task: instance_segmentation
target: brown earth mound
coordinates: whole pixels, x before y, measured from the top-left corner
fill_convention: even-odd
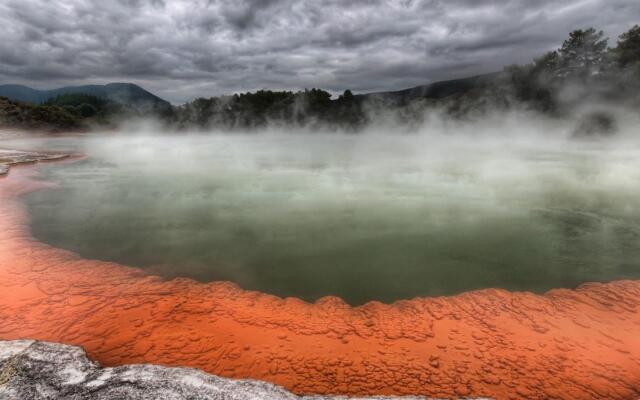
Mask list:
[[[113,263],[89,260],[35,241],[29,234],[26,212],[18,198],[22,194],[48,185],[33,179],[35,167],[19,167],[0,181],[0,339],[34,338],[83,346],[93,358],[108,366],[130,363],[155,363],[199,368],[224,377],[259,379],[276,383],[297,393],[382,394],[422,394],[436,397],[485,396],[501,399],[632,399],[640,397],[640,281],[622,281],[605,284],[586,284],[575,290],[553,290],[542,296],[489,289],[448,297],[415,299],[387,305],[374,302],[353,308],[337,298],[324,298],[313,304],[240,289],[231,283],[204,284],[185,279],[164,281],[135,269]]]

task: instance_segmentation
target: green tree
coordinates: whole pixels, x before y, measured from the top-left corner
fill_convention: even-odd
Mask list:
[[[352,100],[354,96],[351,90],[347,89],[347,91],[346,89],[341,97],[346,100]]]
[[[331,105],[331,96],[332,96],[329,92],[319,89],[313,88],[310,90],[305,90],[303,95],[306,100],[307,107],[307,111],[316,114],[322,114],[327,113]]]
[[[561,64],[560,54],[556,51],[552,51],[547,53],[541,57],[534,60],[534,73],[540,73],[545,71],[552,72],[556,71],[560,68]]]
[[[617,62],[620,67],[625,67],[639,63],[640,63],[640,26],[636,25],[628,31],[620,35],[617,46],[613,51]]]
[[[589,28],[585,30],[576,30],[570,33],[569,39],[565,40],[562,46],[558,51],[561,57],[562,71],[562,75],[589,75],[599,71],[605,62],[607,54],[607,46],[608,38],[605,39],[603,31],[597,31],[593,28]]]
[[[77,116],[79,115],[77,107],[70,105],[66,104],[68,105],[63,105],[62,108],[63,109],[68,113],[72,115]]]
[[[81,103],[77,108],[80,115],[85,118],[91,117],[97,114],[97,109],[93,105],[86,103]]]

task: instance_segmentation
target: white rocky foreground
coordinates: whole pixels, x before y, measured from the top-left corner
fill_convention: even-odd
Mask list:
[[[111,368],[102,368],[96,363],[89,360],[84,350],[78,347],[31,340],[20,340],[16,341],[0,341],[0,400],[51,400],[110,399],[127,400],[150,399],[175,400],[257,400],[266,399],[275,400],[284,399],[299,400],[344,399],[344,397],[327,397],[323,396],[299,397],[277,386],[268,383],[252,380],[237,380],[222,378],[189,368],[170,368],[151,365],[134,365]],[[418,399],[418,397],[406,397],[402,399]],[[389,397],[375,397],[380,400]]]

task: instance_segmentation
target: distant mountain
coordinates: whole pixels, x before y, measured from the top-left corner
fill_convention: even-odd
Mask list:
[[[362,94],[355,96],[360,98],[369,100],[373,99],[382,100],[397,105],[405,104],[414,100],[423,98],[437,100],[443,99],[453,95],[465,94],[473,90],[483,88],[489,86],[494,86],[499,84],[504,76],[503,72],[495,72],[466,78],[435,82],[430,84],[418,86],[398,91],[379,92]]]
[[[86,94],[109,100],[121,105],[133,108],[140,112],[168,110],[172,108],[170,103],[134,84],[128,83],[112,83],[104,85],[95,85],[73,86],[66,87],[50,90],[39,90],[21,85],[0,85],[0,96],[8,98],[12,100],[32,103],[37,104],[41,104],[54,97],[65,94]]]

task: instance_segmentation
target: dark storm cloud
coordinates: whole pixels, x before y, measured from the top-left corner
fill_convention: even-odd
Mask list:
[[[288,89],[319,87],[338,92],[348,88],[358,91],[374,91],[405,88],[435,80],[499,70],[506,64],[530,61],[533,57],[558,46],[570,30],[590,26],[602,28],[614,42],[618,34],[640,21],[640,3],[636,0],[364,0],[347,1],[341,0],[130,0],[101,1],[82,0],[3,0],[0,5],[0,83],[18,82],[42,87],[93,82],[132,81],[140,84],[177,103],[198,96],[208,96],[261,88]]]

